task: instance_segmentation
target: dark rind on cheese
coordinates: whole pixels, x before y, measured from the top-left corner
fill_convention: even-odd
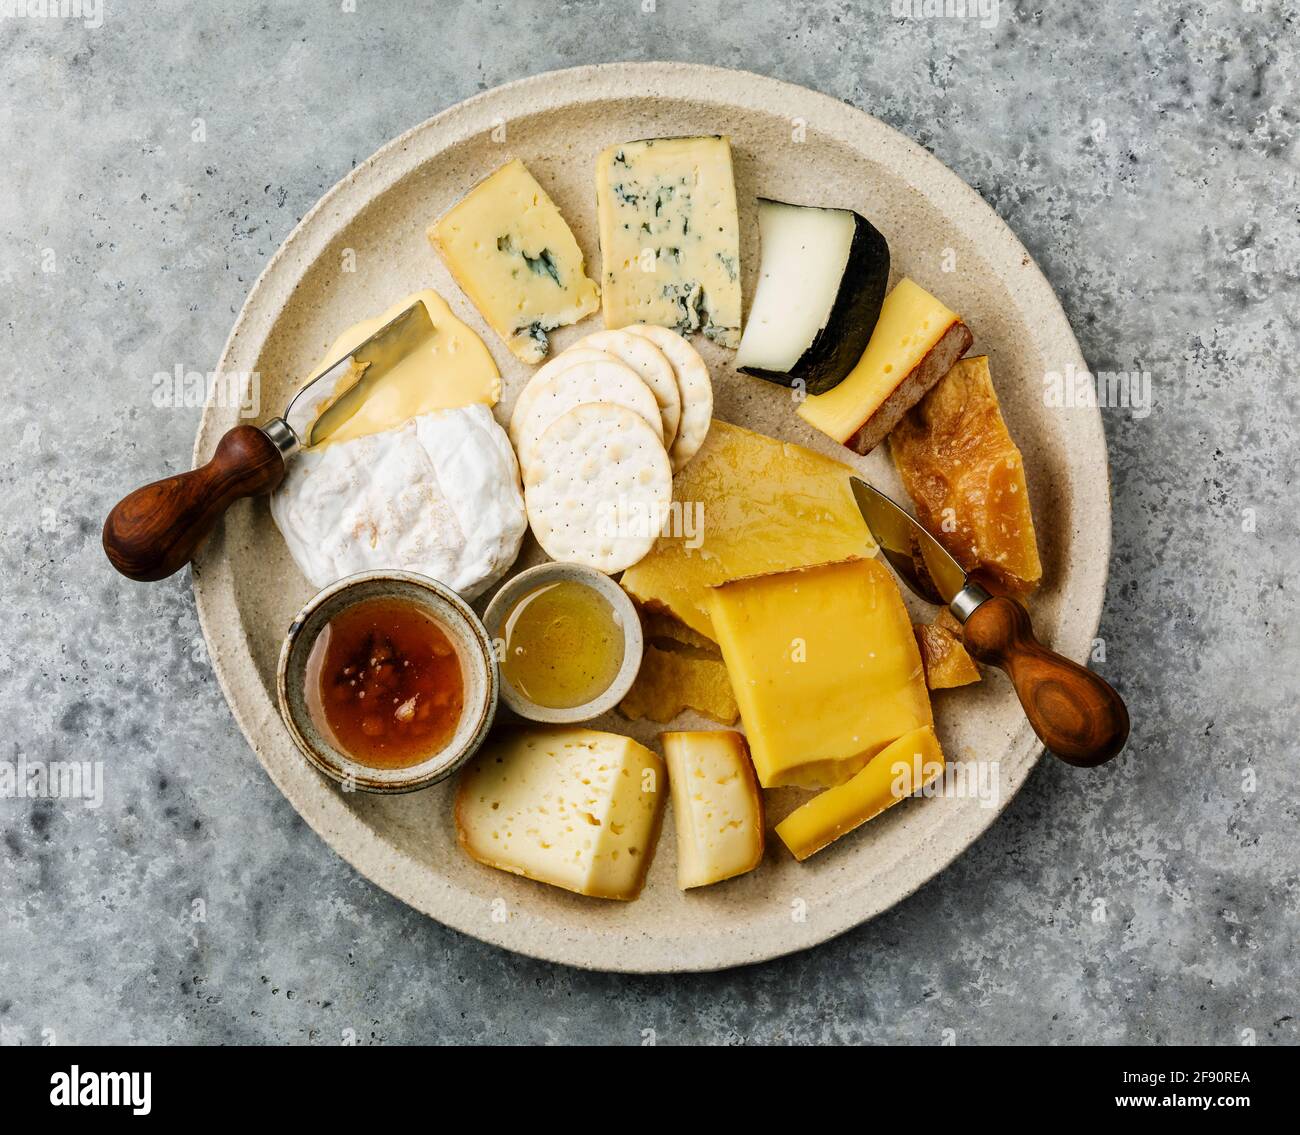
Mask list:
[[[820,394],[832,389],[847,377],[864,353],[877,323],[887,293],[891,261],[887,240],[872,224],[855,211],[843,209],[853,216],[855,226],[849,254],[836,297],[825,324],[788,373],[753,367],[737,367],[741,373],[790,387],[800,380],[808,394]],[[759,197],[759,203],[790,204]]]

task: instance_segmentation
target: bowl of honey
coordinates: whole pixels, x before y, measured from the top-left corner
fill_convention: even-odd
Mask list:
[[[643,645],[641,622],[633,602],[617,583],[604,574],[578,564],[546,563],[517,574],[496,593],[483,619],[495,644],[501,675],[501,699],[520,717],[548,724],[568,724],[589,720],[613,708],[628,692],[640,667]]]
[[[463,764],[485,739],[494,719],[500,686],[496,653],[482,621],[454,591],[429,577],[386,570],[352,575],[320,591],[295,617],[281,650],[278,672],[278,696],[282,715],[297,746],[317,769],[349,790],[388,793],[410,792],[439,782]]]

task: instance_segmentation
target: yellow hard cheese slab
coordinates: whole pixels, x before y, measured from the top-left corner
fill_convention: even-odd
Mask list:
[[[750,578],[721,585],[712,591],[712,619],[743,721],[760,783],[766,788],[790,785],[821,787],[844,782],[885,746],[912,730],[932,724],[932,712],[916,641],[898,589],[888,570],[875,560],[856,559]]]
[[[466,295],[521,362],[539,363],[549,350],[548,330],[574,323],[595,311],[600,301],[597,284],[586,276],[583,254],[557,207],[520,160],[512,160],[490,175],[434,224],[428,234]]]
[[[638,896],[655,848],[667,786],[664,764],[657,754],[625,736],[582,728],[538,728],[510,730],[493,738],[461,775],[455,809],[458,838],[469,855],[487,865],[589,896],[627,900]]]
[[[385,374],[350,418],[330,434],[327,444],[379,433],[400,426],[413,417],[439,410],[481,403],[492,406],[499,400],[501,385],[498,369],[480,337],[454,315],[445,301],[433,290],[424,290],[408,296],[375,317],[358,322],[340,335],[311,374],[313,379],[410,306],[422,301],[436,331],[427,348],[406,356]]]
[[[648,609],[668,612],[700,634],[715,639],[709,607],[709,588],[726,580],[875,553],[875,546],[854,501],[849,484],[852,467],[802,447],[777,440],[715,419],[701,450],[673,479],[674,510],[680,505],[682,521],[670,534],[659,538],[649,554],[623,574],[621,582],[627,593]]]
[[[743,736],[733,730],[667,732],[660,735],[669,774],[678,849],[678,885],[682,890],[709,885],[753,870],[762,860],[765,843],[763,802]]]
[[[717,136],[641,140],[613,145],[597,156],[596,188],[602,262],[602,300],[605,325],[611,329],[645,323],[674,328],[684,335],[700,331],[723,346],[735,348],[739,343],[741,320],[738,219],[729,138]]]
[[[838,838],[871,819],[902,799],[915,793],[942,774],[945,760],[932,727],[925,727],[908,733],[887,747],[845,784],[824,791],[786,817],[774,830],[798,860],[804,860]]]
[[[826,393],[807,397],[797,408],[797,413],[812,426],[859,453],[867,453],[884,438],[906,411],[916,404],[970,346],[972,338],[959,316],[914,282],[905,278],[886,296],[876,327],[860,360],[844,380]]]

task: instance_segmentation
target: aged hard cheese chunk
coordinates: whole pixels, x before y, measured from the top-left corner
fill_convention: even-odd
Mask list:
[[[543,360],[549,348],[548,330],[576,322],[595,311],[600,300],[597,285],[586,276],[582,252],[556,205],[517,158],[500,168],[476,186],[432,226],[428,234],[462,289],[519,360],[532,364]]]
[[[665,769],[658,755],[627,737],[581,728],[531,728],[506,733],[491,741],[461,775],[455,810],[459,840],[468,854],[484,864],[585,895],[624,900],[637,898],[657,841],[665,790]]]
[[[500,398],[501,384],[498,369],[480,337],[453,314],[447,303],[435,292],[427,289],[408,296],[377,315],[349,327],[332,344],[310,376],[311,381],[416,302],[423,302],[435,330],[427,348],[411,353],[394,365],[349,418],[329,435],[326,446],[398,428],[415,417],[437,411],[480,403],[492,407]]]
[[[725,580],[874,553],[875,546],[853,499],[848,478],[854,472],[849,466],[804,448],[715,420],[702,448],[673,480],[673,509],[681,508],[682,524],[658,539],[648,555],[624,574],[620,583],[638,602],[649,608],[668,612],[699,633],[714,638],[708,605],[708,588]]]
[[[796,410],[806,422],[858,453],[868,454],[969,348],[973,337],[959,317],[910,279],[902,279],[886,298],[870,340],[859,362],[840,384],[823,394],[807,397]]]
[[[983,356],[960,360],[943,379],[899,424],[890,439],[891,454],[920,519],[967,570],[982,569],[1016,594],[1034,589],[1042,574],[1021,453],[1008,432],[991,379],[987,357]]]
[[[725,137],[688,137],[636,141],[609,146],[597,158],[596,183],[602,262],[602,300],[605,323],[611,329],[644,322],[672,328],[684,334],[700,331],[723,346],[735,347],[740,340],[741,312],[738,221],[729,139]]]
[[[720,655],[683,647],[674,649],[647,642],[635,682],[620,704],[620,711],[631,720],[647,719],[663,724],[670,722],[686,709],[692,709],[722,724],[730,725],[735,722],[739,712],[725,666]]]
[[[743,736],[735,731],[686,731],[660,734],[668,769],[678,847],[678,887],[685,889],[709,885],[753,870],[762,860],[765,842],[763,801]]]
[[[932,625],[914,624],[913,628],[921,655],[925,673],[927,687],[932,690],[958,687],[981,681],[981,676],[978,668],[964,647],[960,623],[946,607],[941,608]]]
[[[900,594],[888,569],[873,559],[856,559],[739,580],[716,587],[711,594],[713,625],[730,675],[760,781],[765,788],[792,785],[815,787],[842,783],[885,746],[907,732],[933,722],[917,645]]]
[[[933,729],[927,726],[908,733],[888,746],[845,784],[824,791],[786,817],[774,830],[798,860],[805,859],[903,799],[919,791],[942,774],[945,761]]]

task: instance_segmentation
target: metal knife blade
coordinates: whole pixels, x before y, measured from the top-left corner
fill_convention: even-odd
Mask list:
[[[328,367],[294,396],[283,418],[304,448],[320,444],[354,415],[375,387],[398,362],[423,346],[436,332],[423,302],[417,302],[384,325],[348,354]]]
[[[893,500],[857,477],[850,477],[851,487],[860,511],[881,551],[894,569],[917,595],[929,602],[942,605],[949,604],[967,587],[967,574],[961,566],[925,528]]]

